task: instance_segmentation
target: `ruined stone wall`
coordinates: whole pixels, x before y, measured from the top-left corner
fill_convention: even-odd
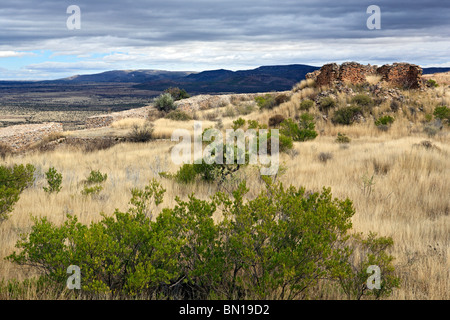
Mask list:
[[[395,63],[391,66],[389,65],[385,65],[377,69],[377,73],[382,76],[382,80],[386,81],[396,86],[409,88],[416,89],[420,87],[421,85],[422,68],[418,66],[405,63]]]
[[[419,66],[406,63],[395,63],[392,65],[384,65],[380,67],[368,65],[364,65],[354,62],[347,62],[340,65],[334,63],[324,65],[321,69],[306,75],[306,79],[314,79],[318,86],[332,85],[338,82],[345,82],[353,84],[357,84],[364,83],[368,75],[380,75],[384,81],[395,86],[410,88],[420,88],[422,82],[421,80],[422,70]]]
[[[119,112],[109,113],[111,114],[99,115],[90,117],[86,119],[85,124],[86,128],[89,129],[95,128],[106,127],[112,124],[113,122],[127,118],[138,118],[147,119],[149,111],[151,107],[144,107],[142,108],[132,109]]]
[[[31,124],[11,126],[4,128],[0,128],[0,143],[4,144],[8,146],[14,151],[20,151],[25,149],[41,141],[52,134],[63,133],[63,125],[60,123],[50,122],[52,123]]]

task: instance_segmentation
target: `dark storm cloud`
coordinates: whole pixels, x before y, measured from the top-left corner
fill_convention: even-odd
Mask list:
[[[87,1],[76,0],[70,1],[47,0],[39,1],[23,0],[21,1],[3,1],[0,5],[0,45],[36,45],[45,40],[71,37],[73,34],[66,29],[65,23],[68,16],[65,9],[72,4],[80,6],[82,13],[82,29],[75,34],[79,37],[84,38],[109,36],[124,39],[132,45],[153,45],[185,41],[200,41],[243,40],[262,39],[266,41],[320,39],[358,38],[373,37],[374,33],[369,33],[366,27],[367,14],[365,9],[372,4],[380,5],[382,12],[382,30],[375,36],[409,36],[429,34],[436,36],[448,36],[449,32],[450,1],[358,1],[354,0],[341,3],[334,1],[237,1],[233,0],[223,1]]]
[[[303,63],[317,65],[329,62],[355,61],[378,64],[402,61],[428,65],[449,65],[450,1],[391,1],[353,0],[342,2],[331,0],[246,0],[209,1],[201,0],[190,1],[168,0],[163,1],[125,0],[121,1],[91,0],[3,0],[0,4],[0,68],[0,78],[9,77],[17,70],[17,74],[39,76],[46,72],[52,77],[103,70],[149,68],[176,70],[201,70],[217,68],[238,69],[277,64]],[[81,30],[68,30],[65,24],[69,15],[65,12],[69,5],[78,5],[81,9]],[[369,16],[366,12],[369,5],[378,5],[381,9],[381,30],[369,30],[365,24]],[[52,56],[44,59],[40,52],[50,52]],[[22,64],[12,57],[25,57]]]

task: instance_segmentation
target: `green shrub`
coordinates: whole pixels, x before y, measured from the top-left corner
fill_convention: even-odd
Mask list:
[[[85,181],[85,184],[96,184],[101,183],[107,180],[107,173],[103,174],[98,170],[91,170],[90,174],[89,175]]]
[[[303,141],[312,140],[316,138],[318,134],[315,130],[315,125],[313,116],[307,113],[300,115],[300,119],[298,124],[291,119],[287,119],[281,123],[281,127],[280,132],[283,135],[290,137],[294,141]]]
[[[98,170],[91,170],[90,174],[84,182],[84,187],[81,193],[86,196],[89,195],[96,195],[100,193],[103,189],[103,186],[100,184],[107,180],[107,173],[103,174]]]
[[[300,110],[307,111],[313,107],[314,107],[314,101],[309,99],[304,99],[306,100],[301,101],[300,106]]]
[[[379,118],[375,121],[375,125],[379,126],[380,125],[389,125],[393,123],[395,119],[392,116],[386,115]]]
[[[188,121],[194,119],[189,114],[183,111],[179,110],[172,110],[174,111],[170,111],[167,115],[166,113],[165,118],[170,119],[176,121]]]
[[[259,96],[255,97],[255,100],[260,109],[272,109],[277,105],[274,96],[270,94],[267,94],[263,96]]]
[[[48,193],[59,193],[62,187],[61,188],[62,180],[62,174],[57,172],[57,171],[54,167],[50,167],[48,171],[45,173],[47,182],[48,183],[48,187],[43,187],[43,190]]]
[[[293,140],[291,137],[280,134],[279,137],[279,151],[282,152],[287,152],[287,151],[292,149],[293,147]],[[268,152],[270,155],[271,151],[270,153],[271,150],[268,147]]]
[[[220,192],[209,200],[199,200],[192,194],[185,202],[177,198],[174,208],[164,208],[154,220],[149,217],[150,203],[160,205],[165,190],[154,180],[143,191],[136,190],[127,212],[116,210],[112,216],[103,215],[100,221],[85,225],[78,222],[76,217],[71,216],[59,227],[45,218],[35,219],[29,235],[22,235],[16,246],[19,250],[6,258],[15,264],[34,267],[62,288],[67,282],[66,270],[69,265],[76,265],[81,269],[82,288],[78,295],[86,298],[109,297],[126,299],[130,298],[181,299],[185,300],[224,299],[285,300],[320,297],[327,290],[318,285],[320,279],[340,288],[351,299],[359,299],[365,296],[380,298],[391,295],[392,289],[399,286],[392,264],[393,257],[386,252],[392,244],[392,238],[378,238],[374,233],[365,238],[359,234],[351,236],[353,205],[349,199],[340,200],[332,197],[330,189],[323,188],[321,192],[308,192],[303,188],[290,187],[285,189],[282,184],[274,184],[270,178],[264,178],[265,189],[248,201],[246,183],[242,183],[229,195]],[[368,291],[366,283],[369,275],[366,268],[371,265],[379,266],[382,273],[381,289]]]
[[[336,106],[336,101],[331,97],[322,97],[324,98],[320,99],[319,104],[320,110],[324,112],[328,112],[328,111]]]
[[[344,107],[335,111],[331,120],[334,124],[349,125],[353,124],[357,115],[362,115],[362,111],[361,107],[357,106],[350,106],[348,107]]]
[[[439,87],[439,86],[435,80],[433,79],[429,79],[426,83],[427,86],[430,87]]]
[[[89,186],[90,185],[85,185],[82,190],[81,193],[81,194],[85,196],[92,195],[97,195],[103,190],[103,186],[99,185]]]
[[[450,108],[442,105],[443,106],[436,106],[434,111],[433,114],[435,117],[441,120],[445,120],[450,121]]]
[[[30,187],[34,182],[35,167],[30,164],[25,165],[15,165],[12,167],[0,166],[0,222],[7,219],[8,215],[12,211],[15,204],[19,199],[21,194],[25,189]]]
[[[182,183],[186,184],[189,183],[194,182],[196,177],[197,173],[195,169],[195,165],[193,164],[183,164],[183,165],[176,174],[175,177],[176,181]]]
[[[245,126],[246,120],[242,118],[238,118],[238,119],[233,121],[232,129],[236,130]]]
[[[164,93],[155,99],[154,104],[157,109],[157,110],[167,112],[177,109],[174,103],[174,99],[170,93]]]
[[[363,94],[358,94],[352,98],[351,102],[359,106],[364,107],[372,106],[374,102],[370,96]]]
[[[166,93],[170,94],[174,101],[182,100],[183,99],[190,98],[190,96],[186,91],[186,90],[178,88],[179,87],[172,87],[165,90],[164,93]]]
[[[346,143],[350,143],[351,139],[346,135],[344,134],[338,133],[336,140],[337,143],[346,144]]]

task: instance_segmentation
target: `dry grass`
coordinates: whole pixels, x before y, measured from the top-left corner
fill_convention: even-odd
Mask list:
[[[137,125],[138,126],[142,126],[144,125],[146,121],[145,119],[137,118],[126,118],[113,122],[110,126],[111,128],[118,129],[130,129]]]
[[[369,84],[373,85],[377,84],[381,81],[382,77],[383,76],[377,75],[368,75],[367,77],[366,75],[366,80]]]
[[[331,187],[334,196],[340,198],[348,197],[353,201],[356,213],[353,219],[354,231],[367,233],[371,230],[383,236],[391,236],[395,242],[391,253],[396,257],[395,264],[401,280],[401,288],[394,291],[392,299],[449,299],[450,267],[450,165],[449,161],[450,149],[448,129],[430,141],[436,148],[426,148],[422,141],[428,139],[421,129],[420,117],[416,116],[416,122],[411,122],[414,116],[405,112],[396,115],[396,120],[388,132],[380,132],[371,121],[347,126],[335,126],[324,120],[315,112],[319,137],[312,141],[294,144],[295,150],[290,155],[282,154],[280,159],[286,173],[277,178],[286,185],[303,186],[310,190],[319,191],[324,186]],[[4,260],[13,250],[20,233],[29,232],[32,225],[31,216],[46,216],[56,223],[62,223],[68,213],[76,215],[82,223],[89,223],[100,218],[100,212],[111,213],[116,209],[127,210],[131,187],[142,187],[152,178],[159,179],[167,191],[162,205],[155,209],[156,214],[164,207],[173,207],[175,195],[184,198],[194,192],[198,198],[206,199],[218,190],[215,184],[198,183],[187,187],[159,177],[158,172],[163,171],[175,172],[178,168],[171,160],[170,151],[175,142],[167,141],[153,141],[141,144],[122,143],[107,150],[96,151],[87,154],[72,149],[61,149],[43,154],[36,153],[18,157],[7,155],[2,164],[31,163],[37,167],[38,178],[34,186],[23,193],[9,220],[0,225],[0,279],[24,279],[31,274]],[[278,114],[288,117],[294,117],[299,114],[299,106],[301,99],[313,94],[315,89],[306,87],[294,94],[291,100],[272,110],[257,111],[242,117],[266,123],[271,116]],[[98,170],[109,175],[104,189],[96,199],[82,196],[80,183],[91,170]],[[174,129],[188,129],[192,134],[194,121],[181,122],[164,119],[154,121],[155,128],[154,135],[158,138],[170,139]],[[45,182],[43,174],[52,165],[63,174],[63,187],[61,193],[49,196],[41,189]],[[437,100],[449,98],[447,91],[439,88],[422,94],[421,101],[425,113],[431,112]],[[257,169],[248,168],[242,177],[250,188],[249,197],[255,196],[262,186]],[[350,143],[343,146],[335,142],[338,131],[352,138]],[[224,128],[229,128],[236,117],[223,119]],[[203,129],[215,126],[215,121],[202,121]],[[128,120],[114,124],[120,129],[128,128]],[[418,99],[415,92],[405,92],[406,99]],[[331,290],[324,298],[343,298]],[[364,185],[364,178],[373,176],[373,185]],[[198,116],[202,118],[208,112],[200,111]],[[321,161],[321,155],[327,155],[327,161]],[[227,108],[219,108],[218,112],[223,113]]]
[[[442,86],[446,86],[450,85],[450,72],[447,72],[443,73],[439,73],[423,75],[422,77],[427,80],[431,79],[435,80],[438,84]]]

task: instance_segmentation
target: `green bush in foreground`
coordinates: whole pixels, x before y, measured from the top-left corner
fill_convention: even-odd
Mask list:
[[[35,167],[30,164],[25,165],[15,165],[12,167],[0,166],[0,222],[7,219],[7,216],[13,209],[14,204],[18,201],[22,192],[33,184],[34,178]]]
[[[248,190],[243,182],[230,196],[219,192],[209,200],[200,200],[192,194],[186,202],[177,198],[174,208],[164,208],[153,221],[148,215],[154,205],[160,205],[165,190],[154,180],[143,190],[134,190],[130,209],[125,212],[116,210],[112,216],[103,215],[102,219],[87,226],[78,222],[76,217],[70,215],[62,226],[57,226],[45,218],[36,219],[29,235],[23,235],[15,246],[21,250],[10,255],[7,259],[19,265],[30,266],[42,271],[45,278],[51,280],[64,292],[67,279],[66,268],[71,265],[80,266],[82,290],[76,294],[83,298],[107,297],[115,298],[198,299],[295,299],[321,295],[319,281],[327,281],[351,299],[360,299],[365,296],[380,298],[389,295],[398,284],[392,265],[392,257],[385,252],[393,244],[390,238],[378,238],[371,233],[368,238],[350,234],[354,209],[351,201],[333,198],[329,189],[324,188],[321,192],[307,193],[304,188],[284,187],[265,178],[265,189],[252,200],[244,200]],[[368,278],[367,267],[373,264],[381,268],[381,289],[368,290],[366,282]]]

